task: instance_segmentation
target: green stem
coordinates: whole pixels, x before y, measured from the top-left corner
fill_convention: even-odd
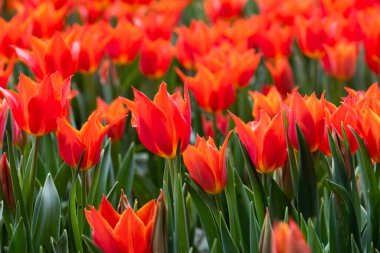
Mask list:
[[[33,154],[30,174],[30,178],[28,192],[28,200],[27,198],[28,203],[27,207],[30,212],[30,217],[32,217],[33,210],[34,196],[34,188],[35,184],[37,167],[38,155],[38,151],[41,137],[38,137],[38,135],[35,139],[33,151]]]
[[[88,186],[87,175],[87,171],[81,171],[82,187],[82,202],[81,209],[84,209],[79,211],[82,213],[84,213],[84,210],[87,204]],[[85,225],[88,223],[84,222],[84,215],[81,216],[83,224],[83,228],[82,233],[85,233],[86,235],[86,230],[87,226]]]
[[[330,86],[330,98],[332,102],[336,105],[339,105],[341,100],[341,98],[343,94],[343,86],[342,82],[334,78]]]

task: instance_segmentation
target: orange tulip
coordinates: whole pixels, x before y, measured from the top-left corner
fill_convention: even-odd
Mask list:
[[[19,48],[15,48],[18,58],[30,67],[36,77],[41,80],[47,75],[59,71],[65,79],[66,78],[74,74],[77,68],[77,59],[79,52],[79,45],[77,43],[70,48],[66,41],[62,37],[59,33],[55,33],[53,37],[46,41],[39,39],[35,37],[32,37],[31,42],[31,51]]]
[[[180,142],[180,151],[183,152],[189,143],[191,131],[191,116],[190,101],[187,86],[185,86],[184,100],[179,91],[171,95],[167,92],[166,82],[162,82],[158,92],[153,101],[141,92],[134,89],[134,102],[124,98],[121,99],[132,113],[132,126],[137,128],[137,133],[142,144],[149,150],[157,155],[167,158],[172,158],[176,156],[178,145]]]
[[[206,25],[203,21],[195,21],[193,19],[189,27],[181,26],[175,29],[176,34],[177,32],[178,38],[176,44],[176,55],[181,65],[188,69],[195,68],[195,61],[197,56],[202,56],[208,53],[212,46],[213,46],[216,39],[216,34],[214,30]]]
[[[157,200],[152,200],[146,204],[136,212],[129,206],[120,214],[113,208],[111,204],[104,196],[98,210],[97,210],[92,206],[85,210],[85,216],[93,231],[93,240],[104,252],[109,253],[119,252],[140,253],[147,253],[152,252],[152,242],[154,229],[156,224],[156,220],[158,216],[158,210],[163,203],[163,194],[162,191]]]
[[[61,75],[57,72],[43,78],[42,83],[36,83],[23,74],[20,74],[20,80],[17,88],[19,93],[1,88],[0,91],[6,99],[13,115],[18,125],[25,131],[31,134],[38,136],[44,135],[57,129],[56,118],[66,116],[66,108],[70,91],[70,78],[63,79]]]
[[[92,25],[85,25],[81,26],[77,25],[72,27],[68,34],[66,38],[67,43],[70,45],[70,48],[79,47],[77,67],[78,71],[84,72],[91,73],[95,72],[99,65],[105,53],[105,49],[110,39],[107,32],[108,25],[104,23],[100,22]]]
[[[363,111],[363,116],[360,123],[362,128],[360,133],[363,139],[369,154],[372,159],[376,162],[380,162],[380,136],[379,132],[380,122],[380,116],[371,109],[367,109]]]
[[[121,116],[125,116],[128,114],[129,110],[125,108],[121,100],[117,99],[116,99],[109,104],[105,103],[101,98],[97,98],[97,109],[101,111],[105,120],[106,123],[109,124],[116,118],[121,118],[111,126],[108,131],[108,136],[112,141],[116,141],[120,140],[123,136],[125,128],[126,118]]]
[[[278,23],[271,23],[268,28],[262,27],[263,30],[260,34],[259,41],[259,46],[264,57],[270,59],[286,57],[290,56],[291,52],[291,46],[293,39],[293,30],[288,26],[282,26]]]
[[[143,44],[141,50],[141,54],[139,67],[143,75],[157,79],[163,77],[169,69],[172,59],[174,55],[174,50],[170,42],[162,39],[160,39],[153,41],[146,39]]]
[[[358,58],[358,44],[354,42],[341,41],[332,46],[325,45],[325,50],[326,54],[322,59],[322,66],[326,73],[341,81],[345,81],[351,79],[355,75],[357,58]]]
[[[204,6],[205,12],[208,18],[211,22],[214,22],[219,19],[231,20],[236,18],[240,16],[244,7],[247,2],[247,0],[207,0],[204,2]]]
[[[110,30],[110,40],[107,46],[107,50],[109,55],[113,61],[119,64],[127,64],[133,61],[136,57],[139,51],[142,44],[143,38],[143,31],[125,19],[120,19],[117,24],[116,27]]]
[[[278,58],[273,61],[267,62],[265,64],[271,75],[273,80],[273,82],[279,92],[284,96],[292,90],[294,86],[294,79],[292,71],[292,67],[290,66],[289,61],[285,58]]]
[[[185,165],[189,172],[192,179],[206,192],[210,194],[217,194],[223,190],[227,183],[226,154],[225,155],[229,137],[233,131],[230,131],[224,141],[222,146],[219,152],[213,140],[210,136],[207,141],[202,137],[197,136],[196,142],[194,146],[190,145],[187,148],[183,153],[183,157]]]
[[[265,111],[260,111],[260,120],[253,121],[246,124],[239,118],[233,114],[230,113],[236,125],[235,131],[237,132],[242,143],[246,149],[257,171],[261,173],[269,173],[277,169],[285,163],[287,155],[286,141],[284,132],[283,121],[281,112],[276,115],[271,119]]]
[[[250,91],[249,94],[253,100],[253,104],[252,115],[255,119],[259,119],[261,109],[262,110],[263,110],[267,113],[270,118],[273,118],[281,109],[282,99],[281,95],[276,88],[277,87],[271,86],[271,87],[266,95],[260,92],[256,91]]]
[[[84,154],[80,169],[85,170],[95,165],[99,162],[103,139],[107,133],[110,127],[114,125],[120,118],[114,119],[111,123],[104,126],[102,124],[102,111],[94,111],[89,117],[87,121],[79,131],[72,127],[65,117],[58,118],[57,121],[58,128],[56,134],[58,142],[59,153],[63,161],[70,166],[74,168],[78,166],[82,152],[84,151]]]
[[[319,101],[314,93],[309,97],[305,96],[303,99],[298,92],[294,92],[290,95],[288,104],[285,106],[288,123],[288,135],[290,143],[294,149],[298,150],[298,142],[296,130],[296,124],[298,124],[302,132],[311,151],[314,152],[318,150],[323,142],[323,138],[326,125],[325,116],[325,110],[323,100],[324,100],[323,96]]]
[[[201,65],[196,68],[198,69],[197,74],[193,77],[188,77],[184,75],[181,71],[177,69],[177,72],[183,81],[188,84],[190,89],[193,93],[198,104],[205,110],[209,112],[216,112],[224,110],[228,108],[232,105],[235,100],[236,95],[234,86],[230,77],[230,73],[223,69],[213,74],[209,69]]]
[[[272,253],[309,253],[311,252],[300,230],[296,224],[291,220],[289,224],[282,222],[278,224],[275,224],[272,234]]]
[[[15,53],[14,47],[26,48],[28,44],[31,34],[30,23],[29,21],[25,21],[21,15],[15,15],[10,21],[6,21],[0,16],[0,26],[1,30],[0,35],[0,55],[7,59],[11,59]]]

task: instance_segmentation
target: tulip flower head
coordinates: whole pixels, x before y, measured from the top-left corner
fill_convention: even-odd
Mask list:
[[[272,253],[309,253],[311,252],[300,230],[296,224],[292,220],[287,224],[283,222],[275,225],[272,234]]]
[[[15,201],[13,188],[11,179],[10,170],[10,166],[5,153],[4,152],[0,160],[0,191],[2,191],[2,194],[5,200],[5,202],[8,206],[9,207],[13,209],[15,208]]]
[[[61,74],[57,72],[47,76],[39,83],[34,82],[25,75],[21,74],[18,86],[18,93],[13,91],[0,88],[0,91],[5,98],[16,121],[20,128],[29,133],[36,136],[40,136],[56,130],[57,126],[56,120],[57,118],[66,116],[66,109],[70,92],[70,78],[62,79]]]
[[[262,93],[257,91],[249,92],[249,94],[253,100],[253,104],[252,115],[255,119],[259,119],[261,109],[262,110],[263,110],[267,113],[269,117],[273,118],[281,109],[282,99],[281,95],[278,91],[276,87],[272,86],[271,87],[266,95]]]
[[[120,214],[113,208],[111,204],[104,196],[98,210],[97,210],[92,206],[85,210],[85,216],[93,231],[93,241],[106,253],[122,252],[137,253],[145,253],[152,252],[152,238],[158,216],[158,210],[163,203],[163,194],[162,191],[157,200],[152,200],[146,204],[136,212],[129,206]]]
[[[59,154],[65,163],[74,168],[78,166],[82,153],[84,152],[82,163],[80,165],[81,170],[85,170],[95,165],[99,162],[103,140],[109,128],[115,124],[120,118],[117,118],[109,124],[105,126],[102,125],[102,111],[94,111],[89,117],[87,122],[82,127],[80,131],[73,128],[69,123],[65,117],[58,118],[57,121],[58,128],[56,134],[58,142]]]
[[[137,133],[142,144],[150,151],[162,157],[169,158],[175,157],[178,145],[180,142],[180,151],[183,152],[189,143],[191,131],[191,116],[190,101],[187,86],[185,85],[184,99],[178,91],[172,95],[168,94],[166,83],[162,82],[158,92],[152,102],[144,93],[134,89],[134,101],[123,98],[121,99],[132,113],[132,126],[137,128]]]
[[[239,138],[246,149],[257,171],[261,173],[268,173],[272,172],[284,164],[286,160],[287,154],[286,142],[281,111],[271,119],[265,111],[261,111],[260,114],[259,120],[250,122],[246,124],[239,118],[233,114],[230,113],[236,125],[235,130],[239,136]]]
[[[217,194],[223,190],[227,183],[226,156],[226,150],[229,138],[232,132],[231,130],[225,139],[222,146],[219,151],[216,146],[213,139],[210,136],[207,141],[205,139],[198,136],[194,146],[189,145],[183,154],[184,163],[189,172],[192,179],[206,192],[212,194]]]

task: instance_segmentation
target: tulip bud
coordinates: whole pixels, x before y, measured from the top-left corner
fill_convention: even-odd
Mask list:
[[[13,209],[15,208],[15,202],[13,189],[10,172],[10,166],[8,162],[6,157],[6,153],[3,153],[3,154],[0,161],[0,181],[2,193],[5,201],[8,206]]]
[[[275,224],[272,235],[272,253],[307,253],[311,252],[307,245],[303,236],[297,225],[292,221],[290,221],[289,224],[283,223]]]

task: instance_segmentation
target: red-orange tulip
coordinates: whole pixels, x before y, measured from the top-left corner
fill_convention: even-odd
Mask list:
[[[376,162],[380,162],[380,135],[379,131],[380,127],[380,116],[371,109],[366,109],[363,113],[363,117],[360,123],[361,125],[361,135],[364,140],[367,149],[369,154],[374,161]]]
[[[152,252],[152,238],[158,213],[158,209],[163,203],[163,194],[161,193],[157,200],[152,200],[146,204],[135,213],[133,209],[129,206],[120,214],[116,211],[104,196],[98,210],[91,206],[85,212],[85,216],[93,231],[93,240],[104,252],[109,253],[121,252],[130,253],[147,253]]]
[[[109,55],[113,61],[119,64],[126,64],[132,62],[136,57],[139,51],[142,44],[143,38],[143,31],[134,25],[130,22],[124,19],[118,21],[117,26],[110,31],[110,40],[107,46],[107,50]]]
[[[4,133],[6,125],[8,113],[9,106],[8,105],[6,99],[1,99],[0,108],[0,147],[2,147],[2,142],[4,135]]]
[[[103,116],[107,124],[109,124],[116,118],[120,118],[119,120],[112,125],[109,129],[107,134],[109,138],[113,141],[117,141],[121,139],[123,136],[125,128],[126,118],[122,117],[127,115],[129,111],[124,105],[121,100],[117,99],[116,99],[109,104],[109,105],[101,99],[97,97],[97,109],[103,112]]]
[[[230,113],[236,125],[235,131],[236,130],[242,143],[245,147],[249,155],[251,160],[255,166],[257,171],[261,173],[269,173],[277,169],[285,163],[287,155],[287,150],[283,124],[282,114],[280,112],[271,119],[264,111],[260,111],[260,120],[250,122],[246,124],[239,118],[231,113]]]
[[[273,61],[267,62],[265,64],[271,75],[273,80],[273,82],[279,92],[284,96],[288,93],[290,93],[294,86],[294,79],[292,71],[292,68],[287,58],[278,58]]]
[[[18,58],[30,67],[36,77],[41,80],[47,75],[59,71],[64,78],[68,77],[74,74],[77,68],[77,60],[79,52],[79,44],[77,43],[70,48],[66,41],[62,37],[59,33],[55,33],[53,37],[47,41],[41,40],[35,37],[32,37],[31,42],[31,51],[19,48],[15,48]]]
[[[223,69],[213,74],[209,69],[201,65],[196,68],[198,69],[197,74],[193,77],[189,77],[185,76],[182,72],[177,69],[177,72],[183,81],[188,84],[190,89],[193,93],[198,104],[205,110],[209,112],[216,112],[224,110],[229,108],[235,100],[236,95],[234,86],[229,73]]]
[[[322,65],[327,74],[328,74],[339,80],[344,81],[351,79],[354,75],[356,70],[356,64],[358,56],[358,44],[354,42],[349,42],[341,41],[332,46],[325,45],[325,50],[326,54],[322,59]]]
[[[64,117],[66,114],[66,108],[70,91],[70,78],[63,79],[60,74],[56,72],[44,78],[41,83],[36,83],[23,74],[20,74],[20,80],[17,88],[19,93],[13,91],[0,88],[0,92],[4,95],[8,103],[12,113],[18,125],[25,131],[36,136],[40,136],[56,130],[57,126],[56,121],[57,117]]]
[[[204,2],[204,6],[205,12],[207,16],[211,22],[215,22],[216,20],[221,19],[230,20],[239,17],[244,7],[247,2],[247,0],[207,0]]]
[[[154,78],[159,78],[165,75],[169,68],[174,54],[174,49],[169,41],[161,39],[153,41],[146,39],[143,44],[141,50],[141,54],[139,67],[143,75]]]
[[[206,192],[212,194],[217,194],[223,190],[227,183],[226,155],[225,155],[229,137],[233,131],[230,131],[224,141],[222,147],[218,150],[212,138],[210,136],[207,141],[202,137],[201,139],[198,135],[194,146],[190,145],[187,148],[183,153],[183,157],[185,165],[189,172],[192,179]]]
[[[286,57],[290,56],[291,52],[291,46],[293,39],[293,30],[288,26],[282,26],[278,23],[272,22],[268,28],[264,30],[265,27],[263,27],[263,31],[261,31],[259,41],[259,46],[262,52],[264,57],[270,59]]]
[[[289,224],[282,222],[278,224],[275,224],[272,234],[272,253],[309,253],[311,252],[300,230],[296,224],[291,220]]]
[[[87,121],[79,131],[72,127],[65,117],[58,118],[57,121],[58,128],[56,134],[58,142],[59,153],[63,161],[70,166],[74,168],[78,166],[82,152],[85,151],[80,167],[83,171],[95,165],[99,162],[103,140],[109,128],[119,120],[119,118],[117,118],[109,124],[105,126],[102,125],[102,111],[94,111],[89,117]]]
[[[272,118],[281,110],[282,100],[281,94],[278,91],[275,86],[271,86],[271,87],[266,95],[260,92],[256,91],[250,91],[249,94],[253,100],[253,104],[252,115],[255,119],[259,119],[261,109],[262,110],[263,110],[267,113],[270,118]]]
[[[363,34],[362,38],[365,50],[365,56],[366,62],[371,70],[378,74],[380,73],[380,17],[378,12],[378,8],[376,8],[374,13],[368,15],[368,13],[364,13],[360,18],[360,23],[362,28]]]
[[[9,78],[12,74],[14,65],[14,60],[12,59],[11,61],[7,62],[2,58],[0,58],[0,87],[6,88]]]
[[[5,200],[5,202],[8,206],[9,207],[13,209],[15,208],[15,201],[13,188],[11,179],[10,170],[10,166],[5,153],[4,152],[0,160],[0,191],[2,191],[3,196]]]
[[[158,92],[153,101],[141,92],[134,89],[134,102],[124,98],[121,98],[128,108],[132,113],[132,126],[137,128],[138,135],[141,142],[148,150],[162,157],[169,158],[175,157],[178,145],[180,142],[180,151],[183,152],[186,148],[189,142],[191,131],[191,117],[190,100],[187,87],[186,85],[183,99],[179,91],[171,95],[167,92],[166,82],[162,82]]]
[[[298,142],[296,130],[296,124],[298,124],[302,132],[311,151],[314,152],[318,150],[322,143],[325,129],[326,125],[325,118],[325,112],[324,103],[321,101],[325,98],[322,97],[319,101],[314,93],[309,97],[305,96],[304,99],[298,92],[294,92],[290,95],[288,105],[284,107],[286,107],[286,111],[288,123],[288,133],[289,141],[293,148],[298,150]]]

